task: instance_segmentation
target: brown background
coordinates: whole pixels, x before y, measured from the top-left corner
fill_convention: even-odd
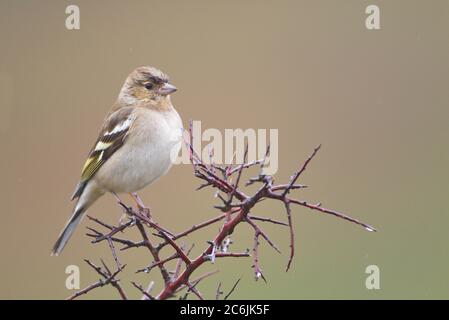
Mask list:
[[[82,164],[106,112],[113,102],[127,74],[137,66],[151,64],[167,72],[179,90],[172,98],[185,123],[190,119],[202,120],[204,128],[279,128],[279,181],[284,181],[319,142],[324,147],[301,181],[312,186],[300,196],[346,212],[378,227],[379,233],[369,233],[358,227],[333,218],[298,209],[294,210],[298,252],[291,272],[284,273],[288,250],[288,235],[276,227],[266,227],[283,251],[281,257],[265,245],[261,262],[269,283],[254,282],[250,260],[224,261],[203,269],[221,269],[220,273],[199,286],[207,297],[213,297],[218,282],[222,280],[226,291],[240,275],[243,281],[233,298],[273,298],[277,299],[330,298],[449,298],[448,208],[449,154],[449,83],[448,1],[255,1],[39,1],[0,1],[0,109],[1,167],[0,298],[64,298],[71,294],[65,287],[65,267],[70,263],[81,267],[81,287],[98,278],[81,260],[85,257],[110,256],[106,245],[92,246],[84,235],[86,220],[61,257],[50,257],[50,248],[73,208],[69,198],[77,182]],[[197,183],[189,166],[177,166],[165,177],[141,193],[160,223],[176,232],[217,213],[210,208],[216,203],[210,191],[193,192]],[[121,214],[111,196],[105,196],[89,211],[93,215],[115,223]],[[68,31],[65,27],[65,6],[76,3],[81,9],[81,31]],[[370,31],[365,28],[365,6],[378,3],[381,10],[381,31]],[[365,289],[365,267],[371,264],[379,265],[381,272],[381,291]],[[132,270],[150,263],[146,252],[137,251],[122,255]],[[251,245],[252,235],[246,226],[237,228],[234,250],[242,250]],[[282,218],[281,207],[266,202],[259,208],[258,214]],[[197,254],[216,227],[188,240],[197,242]],[[116,291],[102,288],[89,298],[116,298]],[[161,285],[155,274],[135,276],[130,272],[126,275],[144,284],[153,278]],[[125,286],[134,298],[139,295],[126,281]]]

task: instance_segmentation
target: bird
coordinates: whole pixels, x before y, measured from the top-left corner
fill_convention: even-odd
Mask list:
[[[181,147],[183,128],[182,120],[171,101],[171,96],[177,89],[169,80],[168,76],[156,68],[149,66],[143,66],[135,69],[127,77],[120,91],[117,99],[106,116],[97,139],[89,153],[81,172],[81,178],[71,199],[76,201],[71,216],[64,227],[52,249],[52,255],[59,255],[66,245],[74,231],[81,221],[87,210],[102,196],[107,193],[111,193],[116,197],[122,193],[129,193],[135,199],[138,204],[142,204],[136,193],[140,190],[152,183],[169,171]]]

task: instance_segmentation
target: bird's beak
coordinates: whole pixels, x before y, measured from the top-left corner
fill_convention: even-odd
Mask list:
[[[168,95],[177,91],[177,88],[171,84],[167,83],[163,83],[165,84],[159,89],[159,93],[162,95]]]

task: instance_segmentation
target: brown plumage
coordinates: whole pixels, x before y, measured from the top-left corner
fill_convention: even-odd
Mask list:
[[[81,178],[72,198],[77,200],[72,216],[61,233],[53,248],[52,253],[58,255],[63,249],[76,227],[80,222],[86,210],[100,197],[107,192],[119,193],[124,192],[134,192],[146,186],[167,172],[172,163],[171,156],[179,151],[182,133],[182,121],[171,103],[170,94],[176,91],[175,87],[169,83],[169,77],[156,68],[146,66],[137,68],[127,78],[114,105],[106,117],[96,141],[90,152],[82,171]]]

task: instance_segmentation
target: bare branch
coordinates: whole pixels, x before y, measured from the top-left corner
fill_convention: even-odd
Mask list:
[[[230,296],[235,290],[241,280],[241,278],[239,278],[235,283],[228,294],[224,297],[224,300],[227,300]]]
[[[282,195],[284,197],[288,194],[292,187],[296,182],[300,175],[305,171],[307,166],[317,153],[321,147],[321,145],[318,145],[314,150],[312,154],[308,157],[301,168],[292,176],[288,185],[285,189]]]
[[[154,297],[153,297],[145,290],[144,290],[142,286],[132,281],[131,282],[133,285],[135,287],[147,298],[150,300],[155,300]]]
[[[120,250],[145,247],[149,250],[151,264],[136,271],[149,273],[153,268],[158,268],[164,282],[162,290],[156,295],[149,294],[155,282],[151,281],[147,290],[135,282],[130,282],[142,293],[142,299],[150,300],[171,298],[184,289],[188,290],[180,299],[185,299],[192,293],[199,299],[205,299],[196,286],[206,278],[216,273],[217,271],[206,273],[192,281],[192,274],[196,273],[205,263],[212,263],[221,258],[237,259],[252,256],[255,279],[261,278],[266,282],[260,263],[260,238],[264,239],[273,249],[280,253],[279,249],[267,233],[260,228],[259,222],[287,226],[290,237],[290,253],[286,269],[287,272],[291,267],[295,252],[295,231],[293,226],[291,206],[295,205],[335,216],[359,225],[370,231],[376,231],[373,227],[337,211],[324,208],[319,204],[311,204],[306,201],[290,198],[289,193],[294,190],[299,191],[307,186],[297,182],[321,147],[316,147],[300,168],[290,178],[288,183],[275,185],[273,176],[265,174],[263,169],[271,148],[267,147],[264,159],[252,161],[247,161],[248,147],[245,145],[244,164],[221,166],[213,163],[214,149],[209,149],[209,163],[204,163],[193,147],[192,121],[189,130],[189,138],[186,142],[195,177],[201,180],[200,189],[207,187],[214,189],[220,203],[214,207],[222,211],[220,215],[198,223],[179,233],[173,234],[155,222],[150,214],[149,209],[144,207],[143,202],[136,194],[137,208],[128,207],[118,199],[119,205],[130,218],[128,222],[115,226],[89,216],[90,221],[106,229],[104,233],[88,226],[88,236],[93,238],[92,243],[107,242],[118,270],[112,273],[103,261],[103,268],[96,266],[88,260],[85,261],[103,278],[68,298],[72,299],[88,293],[96,288],[110,285],[116,288],[122,299],[128,299],[116,276],[126,266],[121,264],[115,247],[117,243],[123,246]],[[179,246],[176,241],[215,224],[219,224],[218,231],[196,257],[190,257],[193,246],[185,252],[185,244]],[[231,236],[240,223],[248,223],[254,232],[252,251],[242,252],[230,252]],[[280,221],[272,218],[253,215],[254,209],[263,200],[270,200],[284,205],[287,222]],[[258,175],[249,179],[248,184],[257,184],[258,189],[250,195],[240,184],[244,171],[256,169],[260,165]],[[123,236],[117,237],[118,232],[125,234],[131,229],[137,229],[142,240],[135,241]],[[221,281],[215,293],[216,300],[223,294]],[[239,278],[224,299],[226,300],[233,293],[240,281]],[[171,263],[176,260],[174,271]]]
[[[121,288],[118,284],[118,280],[115,279],[118,273],[119,273],[124,269],[126,265],[122,266],[122,268],[118,270],[111,274],[106,273],[89,261],[89,260],[85,259],[85,262],[104,278],[99,280],[96,282],[77,292],[73,295],[66,299],[69,300],[73,300],[80,296],[88,293],[94,289],[115,283],[114,287],[118,288],[122,298],[126,298],[126,296]]]

